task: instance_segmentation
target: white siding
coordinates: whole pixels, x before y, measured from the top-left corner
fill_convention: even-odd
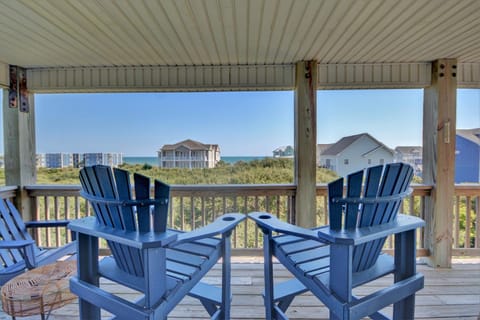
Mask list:
[[[353,172],[372,166],[384,163],[393,162],[393,153],[384,147],[379,145],[378,143],[367,136],[363,136],[354,142],[339,154],[335,157],[331,156],[327,157],[323,157],[322,162],[321,160],[323,166],[329,158],[333,166],[333,170],[340,176],[345,176]],[[348,163],[344,162],[348,161]]]

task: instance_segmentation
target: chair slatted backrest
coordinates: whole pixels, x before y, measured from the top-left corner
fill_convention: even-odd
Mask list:
[[[100,224],[120,230],[140,232],[148,232],[152,231],[161,232],[166,230],[168,208],[169,186],[155,180],[155,199],[164,199],[160,202],[155,202],[152,217],[149,202],[145,201],[145,205],[141,205],[141,201],[150,199],[150,179],[142,175],[134,174],[135,194],[138,205],[132,205],[132,192],[129,172],[118,168],[113,169],[109,166],[98,165],[90,167],[86,167],[80,170],[80,179],[83,189],[82,194],[92,204],[97,220]],[[114,242],[106,241],[118,266],[124,271],[134,275],[143,277],[143,261],[140,250]]]
[[[390,222],[396,218],[402,199],[409,187],[413,174],[413,170],[411,166],[403,163],[394,163],[385,165],[385,169],[382,165],[368,168],[364,176],[364,171],[355,172],[347,177],[346,198],[356,198],[373,199],[382,197],[399,196],[397,197],[392,197],[391,200],[374,203],[361,203],[353,201],[346,201],[343,203],[337,200],[343,197],[344,187],[344,178],[339,179],[329,184],[329,207],[330,227],[335,230],[348,229],[378,225]],[[384,245],[386,238],[383,238],[356,246],[353,252],[353,268],[354,272],[365,270],[371,267],[376,261]],[[345,213],[345,218],[342,220],[342,213]]]
[[[21,216],[19,212],[10,200],[6,199],[0,199],[0,241],[14,241],[23,240],[34,241],[28,232]],[[14,248],[9,249],[0,249],[0,256],[2,268],[6,268],[12,265],[25,260],[24,253],[20,249]],[[36,245],[33,245],[33,251],[27,251],[27,254],[37,255],[40,250]],[[29,260],[33,262],[33,259]]]

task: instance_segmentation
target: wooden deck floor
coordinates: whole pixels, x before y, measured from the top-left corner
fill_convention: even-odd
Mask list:
[[[418,270],[425,275],[425,288],[417,294],[416,305],[416,319],[463,319],[480,320],[480,259],[474,260],[456,260],[452,269],[434,269],[422,264],[418,264]],[[257,258],[234,258],[234,262],[232,269],[233,298],[232,307],[232,320],[247,319],[264,319],[263,301],[261,295],[263,284],[263,266]],[[287,313],[292,320],[311,319],[328,319],[328,310],[311,294],[307,293],[296,298]],[[182,302],[170,315],[168,319],[208,319],[207,315],[202,306],[196,300],[187,297]],[[60,309],[53,311],[49,319],[62,319],[69,320],[78,319],[78,306],[75,302]],[[216,284],[220,282],[219,276],[221,271],[219,266],[209,273],[207,281]],[[290,278],[290,274],[277,263],[275,269],[278,280]],[[105,282],[104,286],[111,286],[112,290],[122,293],[126,296],[135,294],[123,288]],[[389,280],[380,280],[357,293],[360,295]],[[8,315],[0,312],[0,319],[11,319]],[[32,320],[40,317],[33,317],[17,318],[19,319]],[[391,310],[384,310],[388,314]]]

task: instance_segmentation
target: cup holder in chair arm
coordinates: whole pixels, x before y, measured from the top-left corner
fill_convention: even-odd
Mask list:
[[[298,236],[315,240],[319,242],[318,233],[319,232],[308,229],[296,226],[280,220],[275,216],[271,214],[264,212],[253,212],[248,214],[248,217],[255,221],[260,228],[266,233],[274,231],[280,233]]]
[[[412,230],[425,226],[425,222],[421,219],[417,217],[402,214],[398,214],[396,219],[390,222],[378,225],[351,229],[333,230],[327,227],[318,230],[318,237],[324,241],[337,244],[348,245],[357,245],[385,237],[390,235]]]
[[[177,240],[173,243],[169,245],[172,247],[181,244],[181,243],[193,241],[199,239],[210,237],[228,232],[232,230],[242,221],[247,218],[245,214],[237,213],[229,213],[219,217],[213,222],[203,227],[196,229],[192,231],[179,234]]]

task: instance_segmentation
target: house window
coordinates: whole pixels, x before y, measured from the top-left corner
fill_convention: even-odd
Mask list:
[[[367,161],[369,166],[370,164],[371,166],[372,161],[373,160],[369,159]]]
[[[344,165],[348,165],[349,164],[349,160],[348,159],[344,159]]]
[[[379,162],[382,166],[384,163],[384,159],[380,159]]]

